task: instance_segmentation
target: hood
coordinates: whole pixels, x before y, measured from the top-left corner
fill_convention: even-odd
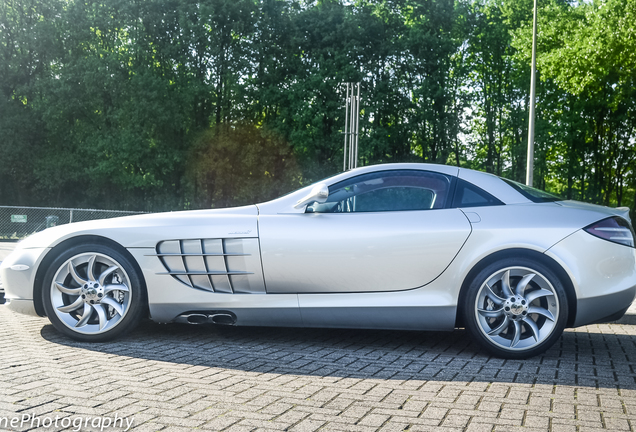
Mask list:
[[[19,243],[19,248],[53,247],[65,240],[76,236],[89,235],[105,237],[113,240],[125,247],[155,247],[158,241],[180,239],[223,238],[235,238],[258,237],[257,222],[258,208],[254,205],[234,208],[184,211],[146,214],[66,224],[44,230],[28,237]]]

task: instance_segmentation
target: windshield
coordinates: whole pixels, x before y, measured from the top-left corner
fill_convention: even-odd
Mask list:
[[[532,201],[537,203],[544,202],[549,202],[560,201],[563,199],[557,196],[535,188],[504,178],[500,178],[524,196]]]
[[[314,181],[308,184],[306,184],[291,191],[277,197],[274,199],[279,199],[285,197],[301,190],[310,186],[320,183],[324,183],[328,181],[328,180],[341,174],[343,173],[341,171],[340,173],[334,174],[324,178],[320,180]]]

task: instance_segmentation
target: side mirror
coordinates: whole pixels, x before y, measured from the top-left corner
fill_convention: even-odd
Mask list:
[[[329,194],[329,190],[327,185],[323,183],[314,186],[310,192],[310,193],[300,200],[294,205],[294,208],[298,209],[310,203],[315,202],[322,203],[326,202]]]

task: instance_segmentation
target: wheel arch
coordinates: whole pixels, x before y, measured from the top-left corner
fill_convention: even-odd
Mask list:
[[[34,287],[33,298],[35,310],[38,315],[44,317],[46,313],[44,308],[42,295],[43,289],[43,280],[50,266],[60,253],[69,248],[75,246],[88,243],[102,245],[110,247],[116,250],[130,260],[135,269],[138,273],[147,303],[147,288],[144,275],[137,261],[129,251],[120,244],[106,237],[95,235],[81,235],[64,240],[52,248],[46,255],[38,267],[34,281]],[[146,304],[146,311],[148,305]]]
[[[508,259],[512,257],[517,257],[535,260],[546,266],[556,274],[564,285],[568,301],[568,316],[566,326],[567,328],[572,327],[575,321],[577,309],[577,298],[573,283],[568,274],[559,263],[552,258],[544,254],[530,249],[515,248],[498,251],[489,255],[478,262],[468,273],[464,279],[461,286],[458,302],[456,321],[456,327],[463,327],[464,323],[462,307],[466,293],[471,282],[478,273],[487,266],[501,259]]]

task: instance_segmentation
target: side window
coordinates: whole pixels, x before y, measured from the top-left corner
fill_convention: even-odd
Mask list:
[[[360,212],[389,211],[424,210],[433,208],[434,202],[436,195],[432,190],[424,188],[396,186],[382,189],[378,189],[358,195],[355,199],[355,211]]]
[[[309,205],[306,212],[314,212],[325,213],[376,212],[422,210],[445,208],[447,204],[452,177],[433,172],[416,170],[394,170],[364,174],[332,185],[329,189],[329,196],[326,203]]]
[[[467,207],[491,206],[498,205],[504,205],[501,201],[491,195],[478,187],[459,178],[457,181],[452,207],[462,208]]]

